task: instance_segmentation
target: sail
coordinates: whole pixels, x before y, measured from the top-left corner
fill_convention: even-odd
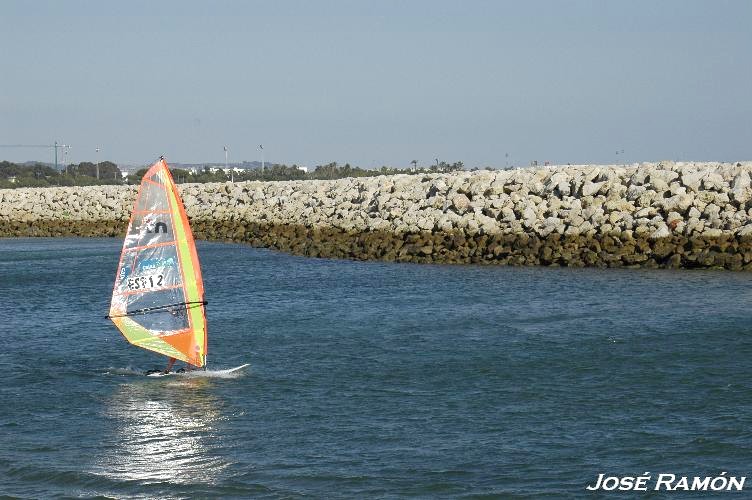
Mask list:
[[[193,237],[183,205],[166,162],[162,159],[150,167],[144,176],[134,205],[122,250],[112,296],[109,317],[130,343],[200,367],[205,365],[207,349],[207,333],[203,284]]]

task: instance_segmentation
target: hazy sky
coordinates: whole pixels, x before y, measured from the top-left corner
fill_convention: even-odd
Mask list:
[[[96,146],[103,148],[99,158],[126,163],[148,163],[163,153],[172,162],[224,162],[223,144],[228,144],[231,161],[260,160],[258,145],[264,144],[266,160],[311,166],[332,161],[363,166],[406,166],[415,158],[421,165],[462,160],[468,166],[526,165],[532,160],[568,163],[679,160],[752,160],[752,2],[743,0],[551,1],[353,1],[31,1],[1,0],[0,15],[0,144],[50,144],[56,140],[70,144],[73,162],[94,160]],[[53,161],[52,150],[0,148],[0,159]]]

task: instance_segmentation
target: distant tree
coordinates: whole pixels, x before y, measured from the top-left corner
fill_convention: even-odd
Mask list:
[[[119,182],[122,178],[122,173],[115,163],[107,161],[97,163],[87,162],[82,162],[78,164],[70,164],[66,170],[68,175],[75,177],[74,185],[83,185],[110,184]],[[97,169],[99,172],[99,177],[97,180]]]
[[[123,182],[121,170],[113,162],[105,161],[99,163],[99,179],[95,178],[97,164],[89,162],[68,165],[67,174],[42,164],[20,165],[2,160],[0,164],[0,188],[58,185],[72,186],[77,185],[118,184]],[[448,172],[464,170],[464,164],[460,161],[449,164],[445,162],[438,162],[428,168],[417,169],[417,160],[411,160],[412,168],[401,169],[384,165],[377,169],[365,169],[347,163],[340,167],[336,161],[317,166],[310,172],[303,171],[296,165],[268,164],[263,172],[258,168],[245,170],[234,175],[235,182],[252,181],[275,181],[313,179],[336,179],[348,177],[365,177],[381,175],[406,174],[413,175],[428,172]],[[172,170],[173,177],[177,183],[188,182],[204,183],[213,182],[226,182],[231,179],[230,174],[219,169],[212,173],[208,166],[204,166],[203,170],[195,174],[183,169],[177,168]],[[149,167],[145,166],[128,177],[127,182],[131,184],[139,184]]]
[[[85,176],[96,177],[96,169],[95,164],[88,162],[82,162],[78,164],[71,164],[68,169],[68,173],[75,176]]]
[[[171,169],[172,176],[176,183],[192,182],[190,179],[192,174],[188,170],[176,168]]]
[[[39,163],[20,165],[10,162],[4,161],[0,163],[0,180],[4,180],[8,182],[2,185],[6,187],[41,187],[57,184],[61,173],[50,167]],[[9,181],[13,178],[13,182]]]
[[[148,170],[148,168],[142,168],[138,170],[133,174],[133,175],[129,177],[129,182],[134,183],[140,183],[143,177],[146,173]]]
[[[14,163],[4,161],[0,163],[0,177],[7,179],[11,177],[18,177],[23,171],[23,167]]]
[[[57,184],[61,186],[75,186],[75,178],[69,175],[61,175],[57,180]]]
[[[122,171],[118,168],[116,164],[110,161],[104,161],[99,163],[100,179],[103,180],[110,180],[119,182],[122,178]]]
[[[312,176],[315,179],[333,179],[337,178],[337,162],[332,162],[322,166],[316,166]]]

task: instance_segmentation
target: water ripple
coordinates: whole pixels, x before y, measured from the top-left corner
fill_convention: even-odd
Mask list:
[[[696,475],[717,474],[744,475],[752,465],[747,445],[752,437],[752,346],[749,277],[741,273],[402,265],[299,258],[244,246],[201,242],[199,247],[209,303],[210,371],[153,380],[142,376],[144,369],[164,367],[164,359],[129,345],[102,316],[107,310],[120,242],[115,239],[0,239],[0,302],[3,306],[0,401],[0,493],[18,497],[155,498],[524,498],[577,497],[598,473],[638,474],[648,470]],[[252,370],[224,379],[216,370],[251,362]]]

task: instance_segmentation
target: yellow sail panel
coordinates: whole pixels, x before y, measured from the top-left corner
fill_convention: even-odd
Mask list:
[[[191,344],[187,347],[191,353],[185,352],[191,359],[191,363],[197,366],[204,366],[206,361],[207,347],[208,343],[203,282],[194,240],[185,209],[169,170],[165,168],[162,173],[168,177],[168,196],[172,210],[176,215],[174,220],[177,246],[181,269],[184,277],[184,290],[186,301],[190,304],[197,304],[197,307],[188,307],[187,311],[191,327]]]
[[[185,355],[163,340],[158,336],[153,335],[131,318],[127,317],[116,317],[112,320],[129,342],[140,347],[157,352],[161,354],[188,362],[188,358]]]
[[[161,159],[151,167],[144,176],[136,199],[123,246],[114,286],[109,316],[128,341],[140,347],[185,361],[199,367],[205,365],[207,348],[206,322],[203,284],[195,245],[183,204],[166,163]]]

